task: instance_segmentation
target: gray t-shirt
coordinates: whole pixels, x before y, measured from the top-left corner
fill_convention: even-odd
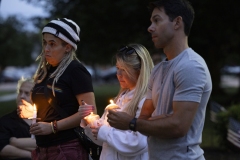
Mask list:
[[[172,107],[173,101],[189,101],[196,102],[200,103],[192,124],[189,130],[185,136],[180,138],[166,139],[161,139],[153,136],[149,136],[148,140],[149,154],[150,160],[160,159],[167,160],[200,160],[204,159],[203,152],[199,145],[202,140],[202,132],[204,124],[206,107],[212,90],[212,86],[211,77],[207,66],[203,58],[195,52],[190,48],[188,48],[172,60],[168,61],[164,61],[156,65],[151,75],[148,87],[147,99],[152,99],[155,109],[152,115],[153,116],[164,114],[173,114],[173,109]]]

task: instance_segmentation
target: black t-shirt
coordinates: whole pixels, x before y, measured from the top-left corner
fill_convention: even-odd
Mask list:
[[[73,60],[64,72],[60,77],[54,87],[55,93],[54,99],[52,93],[52,88],[53,78],[49,79],[48,77],[56,70],[56,67],[52,67],[48,70],[48,74],[46,78],[40,83],[35,85],[32,92],[32,99],[37,108],[37,117],[42,119],[39,121],[50,122],[55,120],[59,120],[74,114],[78,111],[79,104],[76,98],[76,95],[89,92],[93,92],[92,79],[90,74],[87,70],[82,64],[75,60]],[[59,144],[77,138],[77,137],[72,128],[67,130],[60,131],[56,134],[44,135],[35,136],[37,145],[41,147],[46,147]],[[51,99],[56,100],[54,104],[50,99]],[[55,107],[53,106],[55,103]]]
[[[17,115],[17,111],[16,110],[12,112],[5,115],[0,118],[0,151],[7,145],[9,144],[9,141],[11,137],[22,138],[30,138],[31,136],[29,132],[30,126],[22,119]],[[27,158],[18,158],[20,159],[15,159],[18,160],[31,160]],[[2,160],[8,160],[5,158],[0,158]]]

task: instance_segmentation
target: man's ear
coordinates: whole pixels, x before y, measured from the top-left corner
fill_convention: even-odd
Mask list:
[[[69,44],[68,43],[65,47],[66,49],[66,53],[69,53],[72,49],[73,47]]]
[[[179,16],[175,18],[174,21],[175,22],[174,27],[175,30],[180,29],[178,28],[183,27],[183,20],[181,16]]]

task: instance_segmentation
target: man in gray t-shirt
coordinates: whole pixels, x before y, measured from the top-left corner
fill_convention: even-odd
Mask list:
[[[139,132],[148,136],[148,148],[150,160],[188,160],[204,160],[203,150],[199,147],[202,137],[202,132],[204,124],[206,108],[212,89],[211,77],[207,66],[203,58],[191,49],[188,45],[188,38],[194,17],[194,10],[187,0],[161,0],[150,3],[149,9],[152,11],[151,24],[148,29],[152,36],[152,40],[156,48],[162,48],[167,58],[162,62],[155,66],[152,72],[148,85],[147,97],[142,108],[141,114],[138,119],[130,116],[123,112],[109,111],[108,120],[110,125],[116,128],[125,130],[130,128],[131,130]]]
[[[160,115],[170,115],[166,118],[161,120],[161,129],[153,135],[149,134],[148,143],[150,159],[156,159],[160,156],[164,159],[204,159],[202,150],[199,146],[201,139],[205,116],[206,107],[212,88],[210,73],[203,59],[189,47],[176,57],[168,61],[164,61],[157,65],[152,72],[148,87],[147,99],[152,101],[155,110],[152,114],[153,117]],[[160,131],[162,134],[157,135]]]

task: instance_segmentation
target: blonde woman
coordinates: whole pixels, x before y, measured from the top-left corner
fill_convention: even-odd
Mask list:
[[[123,47],[116,53],[116,59],[117,77],[121,88],[119,92],[114,101],[119,107],[118,111],[123,111],[133,116],[138,117],[140,114],[143,103],[145,99],[147,89],[147,85],[150,74],[153,67],[153,63],[148,51],[143,45],[137,44],[132,44]],[[93,134],[98,141],[103,142],[102,151],[100,157],[101,160],[112,160],[116,159],[121,160],[144,160],[148,159],[148,154],[147,137],[141,133],[130,130],[123,131],[112,127],[105,123],[98,128],[93,128],[92,130]]]
[[[82,100],[89,104],[93,104],[95,107],[95,100],[93,90],[91,75],[87,70],[80,62],[77,58],[75,52],[77,49],[77,45],[80,40],[79,38],[80,28],[75,22],[67,18],[51,20],[42,30],[42,52],[39,57],[40,61],[39,66],[34,77],[35,85],[32,91],[32,101],[37,107],[37,117],[42,119],[31,126],[30,133],[35,135],[38,148],[32,153],[32,159],[36,159],[40,160],[44,159],[72,159],[85,160],[89,158],[87,152],[79,142],[73,128],[78,126],[82,118],[88,115],[95,108],[91,107],[81,107],[83,112],[78,112],[78,110]]]

